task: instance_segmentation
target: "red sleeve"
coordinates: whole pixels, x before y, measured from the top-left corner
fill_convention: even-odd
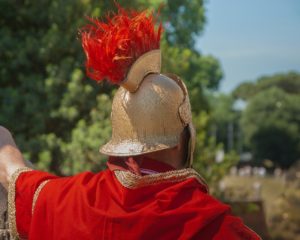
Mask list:
[[[80,220],[86,218],[80,214],[86,215],[85,203],[91,200],[88,196],[99,198],[99,194],[95,193],[95,188],[99,182],[97,177],[94,178],[95,175],[89,172],[82,173],[71,177],[58,177],[45,172],[25,168],[18,170],[14,173],[9,185],[11,200],[11,207],[8,213],[13,217],[8,221],[12,222],[11,227],[12,235],[18,239],[64,239],[65,232],[72,230],[74,235],[74,229],[69,229],[70,223],[74,224],[74,218],[80,226]],[[77,214],[76,210],[78,207],[82,208]],[[61,218],[65,220],[62,223],[60,220]],[[63,229],[63,231],[56,231],[59,229]],[[92,239],[90,238],[79,238],[82,239]],[[100,173],[96,176],[102,176]],[[76,217],[79,213],[78,219]]]
[[[102,225],[99,225],[99,214],[102,210],[97,207],[95,209],[96,212],[93,211],[95,203],[99,203],[102,205],[109,197],[104,196],[102,192],[108,193],[106,186],[110,186],[106,181],[106,179],[102,179],[103,174],[94,174],[90,172],[84,172],[73,176],[54,179],[48,182],[39,194],[38,199],[34,208],[29,235],[29,239],[33,240],[68,239],[97,239],[97,233]]]
[[[242,220],[240,218],[227,214],[224,218],[220,227],[217,233],[214,237],[213,239],[216,240],[230,239],[235,240],[261,240],[261,239],[258,234],[257,234],[252,230],[243,224]]]
[[[11,185],[10,189],[11,201],[9,204],[10,212],[9,210],[10,218],[10,227],[13,235],[19,236],[21,238],[27,238],[29,231],[31,223],[32,215],[32,208],[35,201],[35,193],[44,182],[51,179],[57,178],[58,177],[45,172],[34,170],[28,168],[24,168],[19,170],[14,174],[10,184]]]

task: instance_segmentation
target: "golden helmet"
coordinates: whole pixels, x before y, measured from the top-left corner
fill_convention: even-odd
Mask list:
[[[143,12],[130,15],[122,10],[117,14],[106,24],[97,20],[92,20],[93,24],[84,29],[82,36],[82,43],[87,59],[86,63],[87,73],[90,77],[98,81],[107,78],[120,86],[115,95],[113,100],[111,116],[112,128],[112,136],[109,142],[100,148],[101,153],[112,156],[135,156],[175,147],[179,144],[181,135],[185,128],[189,128],[189,150],[187,163],[191,167],[193,156],[195,133],[192,122],[192,116],[189,98],[186,86],[180,78],[172,74],[161,74],[161,52],[159,48],[161,25],[156,33],[152,17]]]
[[[111,116],[112,126],[112,137],[110,141],[100,148],[100,152],[107,155],[116,156],[131,156],[144,154],[174,147],[179,143],[181,134],[186,126],[190,128],[190,135],[194,136],[194,132],[192,124],[192,117],[188,93],[183,81],[174,75],[168,75],[160,74],[160,50],[153,50],[141,56],[132,66],[128,74],[126,79],[116,93],[113,100]],[[192,157],[193,145],[191,142],[189,158],[189,163],[192,164]]]

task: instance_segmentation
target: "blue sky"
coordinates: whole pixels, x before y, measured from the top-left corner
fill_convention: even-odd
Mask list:
[[[300,72],[300,0],[209,0],[206,4],[206,10],[207,22],[204,33],[197,42],[197,48],[204,54],[211,54],[220,60],[225,75],[220,86],[220,91],[228,93],[244,81],[253,81],[263,75],[269,75],[281,72],[286,72],[292,70]]]

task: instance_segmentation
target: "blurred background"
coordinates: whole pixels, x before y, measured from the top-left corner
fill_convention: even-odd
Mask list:
[[[296,0],[209,1],[195,0],[118,0],[121,5],[127,8],[160,10],[160,17],[164,24],[165,30],[161,46],[163,53],[163,72],[172,72],[182,77],[189,89],[193,112],[193,120],[197,130],[197,146],[194,166],[208,182],[212,194],[232,206],[234,213],[242,217],[247,224],[265,239],[300,239],[300,63],[300,2]],[[34,163],[37,168],[65,176],[88,170],[97,171],[105,168],[106,157],[98,153],[98,147],[107,141],[111,134],[110,119],[111,101],[116,88],[108,84],[97,84],[85,76],[83,51],[78,37],[78,29],[88,22],[84,16],[103,17],[115,8],[113,1],[75,0],[0,0],[0,124],[10,129],[26,158]]]

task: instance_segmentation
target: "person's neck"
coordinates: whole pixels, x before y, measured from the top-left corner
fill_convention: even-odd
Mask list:
[[[182,158],[182,155],[176,150],[178,149],[167,149],[165,150],[164,150],[147,154],[145,155],[148,157],[164,163],[168,164],[176,169],[180,169],[184,168],[183,164],[182,163],[184,162]]]

